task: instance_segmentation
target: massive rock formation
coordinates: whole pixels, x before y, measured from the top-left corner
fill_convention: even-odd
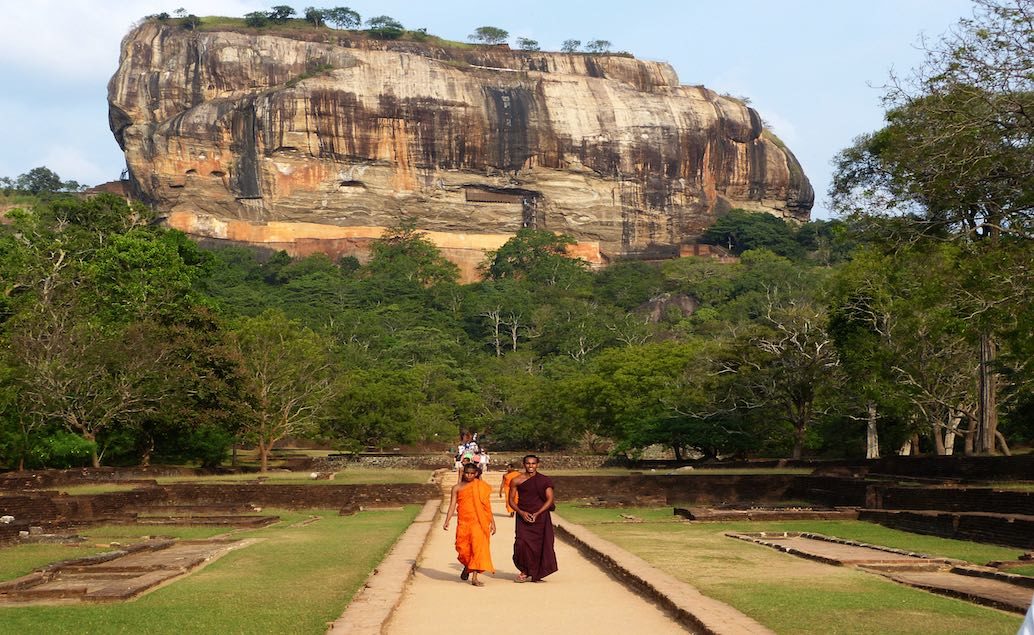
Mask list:
[[[352,252],[404,214],[445,242],[476,259],[526,225],[570,234],[582,243],[581,255],[597,262],[624,255],[672,256],[732,206],[768,212],[790,219],[807,220],[814,194],[794,155],[764,128],[759,114],[744,104],[700,86],[681,86],[671,66],[625,56],[512,51],[505,47],[449,47],[413,42],[382,42],[344,31],[193,31],[148,20],[123,40],[119,69],[109,82],[110,126],[126,156],[131,182],[137,193],[169,213],[169,223],[195,235],[285,246],[301,244],[338,253]]]

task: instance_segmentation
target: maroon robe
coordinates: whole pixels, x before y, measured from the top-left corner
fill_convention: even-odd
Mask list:
[[[536,581],[556,572],[558,568],[554,548],[554,530],[549,509],[539,514],[534,523],[528,523],[517,513],[516,518],[516,532],[514,548],[513,562],[521,572]],[[519,510],[534,513],[540,509],[546,500],[546,489],[554,487],[551,478],[541,474],[537,474],[517,486]]]

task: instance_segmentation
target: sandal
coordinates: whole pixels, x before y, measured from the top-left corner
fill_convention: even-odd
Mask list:
[[[469,578],[470,574],[470,570],[466,567],[464,567],[460,575],[461,580],[465,581]]]
[[[485,586],[484,582],[483,582],[479,580],[471,580],[470,584],[477,587],[481,587]]]
[[[514,580],[515,583],[524,583],[530,581],[530,577],[522,573],[521,572]]]

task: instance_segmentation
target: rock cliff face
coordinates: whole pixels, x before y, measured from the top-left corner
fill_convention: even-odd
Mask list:
[[[583,244],[582,254],[597,262],[624,255],[672,256],[732,206],[807,221],[814,194],[796,159],[764,126],[755,110],[700,86],[682,86],[670,65],[620,56],[512,51],[504,47],[443,48],[420,43],[373,41],[358,34],[314,29],[283,34],[188,30],[147,21],[128,34],[122,44],[120,66],[108,85],[110,126],[126,157],[132,184],[138,193],[169,213],[170,223],[196,235],[277,244],[305,241],[316,251],[320,240],[345,253],[407,214],[423,229],[452,237],[459,246],[470,236],[472,258],[526,226],[571,234]],[[301,223],[305,230],[264,237],[262,228]]]

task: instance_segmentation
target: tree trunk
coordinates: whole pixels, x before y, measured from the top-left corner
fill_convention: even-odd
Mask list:
[[[92,443],[91,450],[91,466],[95,468],[100,468],[100,457],[97,451],[96,439],[94,434],[84,433],[82,436],[88,441]]]
[[[898,456],[907,456],[911,454],[912,443],[912,439],[907,439],[902,445],[898,451]]]
[[[268,463],[269,449],[263,441],[259,441],[257,444],[257,448],[260,456],[260,473],[266,473],[268,470]]]
[[[794,443],[791,458],[796,460],[802,458],[806,427],[804,424],[799,426],[795,426],[794,435]]]
[[[965,436],[963,450],[965,456],[971,456],[974,452],[974,441],[975,435],[974,422],[971,417],[967,417],[969,425],[965,433]]]
[[[954,455],[954,447],[957,435],[962,418],[962,414],[955,410],[950,416],[947,430],[945,432],[943,445],[945,455],[950,456]]]
[[[996,430],[996,439],[1001,447],[1002,453],[1006,456],[1011,456],[1011,452],[1009,448],[1005,438],[1000,432]]]
[[[934,443],[935,451],[936,455],[941,456],[945,455],[945,448],[943,439],[941,435],[941,431],[942,425],[934,419],[931,424],[932,426],[932,436]]]
[[[875,403],[869,402],[867,405],[867,411],[868,415],[867,419],[866,438],[866,459],[876,459],[880,458],[877,422],[877,408]]]
[[[146,446],[143,448],[140,459],[140,467],[149,467],[151,458],[155,445],[154,438],[148,435]]]
[[[985,331],[980,334],[978,381],[978,430],[976,450],[979,453],[995,454],[996,436],[998,420],[997,415],[997,391],[998,377],[993,368],[997,352],[997,346],[990,332]]]

